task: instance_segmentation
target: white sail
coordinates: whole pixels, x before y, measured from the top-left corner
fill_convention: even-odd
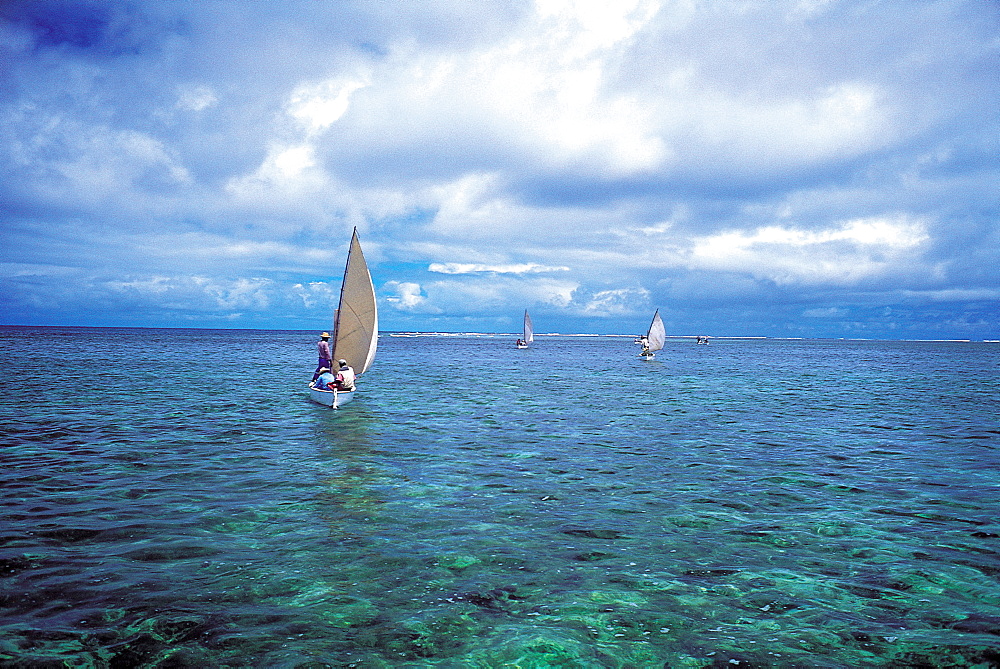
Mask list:
[[[529,343],[533,342],[533,328],[531,320],[528,314],[527,310],[525,310],[524,317],[523,336],[523,340],[525,343]]]
[[[648,349],[651,353],[662,349],[665,343],[665,328],[657,308],[647,333]]]
[[[378,336],[378,318],[374,287],[362,252],[357,233],[356,227],[351,240],[341,292],[339,306],[336,312],[333,339],[333,360],[345,359],[359,376],[369,369],[375,356]]]

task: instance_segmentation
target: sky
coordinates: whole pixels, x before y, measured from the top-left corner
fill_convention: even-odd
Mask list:
[[[670,335],[1000,340],[1000,3],[993,0],[360,0],[283,0],[279,2],[128,0],[4,0],[0,5],[0,325],[329,329],[352,229],[356,227],[376,285],[381,330],[517,332],[526,308],[538,332],[642,333],[658,308]]]

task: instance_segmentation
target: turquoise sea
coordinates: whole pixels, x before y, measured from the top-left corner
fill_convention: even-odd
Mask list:
[[[1000,667],[1000,343],[718,339],[708,346],[672,339],[655,361],[641,361],[630,337],[538,337],[530,350],[515,350],[514,335],[381,336],[375,366],[360,380],[361,396],[339,412],[309,402],[305,385],[313,369],[315,332],[0,327],[0,497],[0,667]]]

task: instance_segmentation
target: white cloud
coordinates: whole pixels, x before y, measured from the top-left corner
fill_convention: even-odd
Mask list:
[[[653,169],[660,165],[668,153],[660,137],[651,131],[649,108],[636,96],[616,92],[608,86],[607,70],[628,50],[632,38],[649,25],[659,10],[659,3],[636,0],[612,3],[589,0],[540,0],[536,5],[536,21],[530,32],[505,47],[483,55],[483,60],[492,64],[498,76],[490,83],[495,99],[527,122],[526,127],[557,164],[583,159],[616,174],[632,174]]]
[[[124,292],[134,292],[142,294],[152,294],[156,295],[165,293],[175,289],[178,283],[171,277],[157,276],[150,276],[140,279],[134,279],[123,281],[109,281],[106,285],[112,289]],[[199,286],[203,279],[192,277],[190,282]]]
[[[575,280],[561,280],[541,278],[528,281],[520,285],[521,290],[515,293],[526,304],[542,304],[560,308],[568,308],[572,303],[575,292],[579,289],[580,283]]]
[[[307,284],[294,284],[291,291],[300,298],[304,307],[310,310],[321,310],[325,308],[330,309],[332,314],[333,305],[339,301],[339,286],[332,285],[324,282],[311,282]]]
[[[652,129],[648,106],[633,94],[616,92],[609,84],[607,72],[626,53],[632,40],[656,14],[656,2],[614,3],[540,3],[526,20],[498,39],[460,50],[422,49],[407,38],[393,43],[388,57],[368,70],[364,98],[351,106],[350,123],[353,131],[362,133],[365,141],[355,144],[357,137],[331,139],[327,150],[351,160],[364,160],[364,152],[410,154],[432,168],[447,169],[457,150],[465,161],[484,149],[484,158],[494,154],[504,163],[528,158],[532,165],[554,169],[575,165],[598,174],[625,175],[645,172],[659,165],[668,151]]]
[[[103,284],[109,289],[145,299],[156,297],[169,303],[175,301],[202,302],[203,306],[229,311],[235,309],[266,310],[271,304],[271,293],[275,287],[271,279],[243,278],[228,281],[204,276],[181,277],[151,276],[145,278],[122,281],[110,281]]]
[[[796,98],[771,100],[764,104],[736,98],[716,102],[713,107],[725,111],[727,118],[723,120],[708,112],[705,118],[716,124],[715,128],[727,128],[723,132],[706,130],[706,138],[720,142],[725,151],[747,165],[761,166],[762,159],[783,168],[796,164],[810,164],[828,160],[850,158],[882,146],[895,139],[895,131],[890,122],[889,111],[879,104],[880,93],[873,85],[857,82],[842,82],[815,92],[805,92]]]
[[[225,185],[226,192],[234,197],[234,203],[251,204],[268,208],[280,208],[286,211],[291,200],[320,194],[330,186],[327,176],[317,165],[313,146],[307,144],[293,145],[272,145],[261,165],[251,174],[232,178]]]
[[[425,310],[429,313],[440,313],[442,309],[428,305],[426,296],[422,292],[420,284],[409,282],[388,281],[383,285],[383,289],[394,293],[384,298],[388,303],[398,309],[406,311]]]
[[[508,274],[532,274],[562,271],[569,271],[570,268],[565,266],[557,267],[540,265],[535,263],[527,263],[500,265],[493,265],[470,263],[431,263],[427,269],[432,272],[447,274],[468,274],[485,273]]]
[[[827,229],[817,231],[778,226],[765,226],[750,232],[726,232],[696,239],[690,255],[691,266],[695,268],[745,272],[783,284],[792,283],[820,283],[849,284],[897,269],[899,263],[921,247],[929,238],[925,221],[899,216],[849,220]]]
[[[621,288],[608,290],[598,291],[575,302],[579,313],[586,316],[605,317],[620,315],[634,315],[642,308],[648,306],[650,295],[649,291],[643,288]]]
[[[272,281],[267,279],[242,278],[231,282],[222,283],[212,280],[207,280],[203,282],[205,292],[216,300],[217,305],[225,310],[247,308],[259,311],[268,309],[271,303],[268,289],[273,286]]]
[[[546,277],[532,277],[464,275],[423,283],[388,281],[382,288],[392,294],[385,298],[390,305],[400,310],[431,314],[463,312],[482,314],[494,314],[507,310],[511,304],[519,305],[519,309],[536,305],[545,305],[560,308],[572,308],[575,293],[579,288],[580,283],[570,280],[559,280]]]
[[[347,112],[352,94],[369,84],[362,80],[335,78],[330,80],[309,84],[300,85],[291,95],[287,105],[289,115],[301,122],[310,133],[325,130]]]

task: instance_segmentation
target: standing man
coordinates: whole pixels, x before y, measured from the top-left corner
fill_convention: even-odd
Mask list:
[[[330,334],[327,332],[322,332],[320,336],[320,340],[317,344],[318,354],[318,362],[317,367],[314,373],[313,382],[319,377],[322,368],[332,368],[331,361],[332,357],[329,345],[329,340]]]

